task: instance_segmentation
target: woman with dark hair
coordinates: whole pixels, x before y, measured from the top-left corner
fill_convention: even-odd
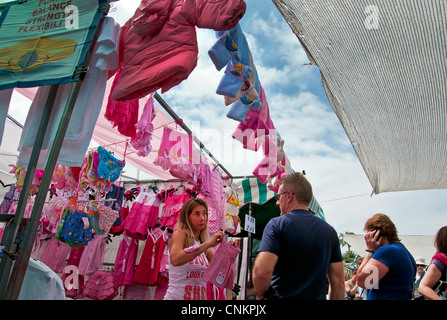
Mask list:
[[[202,277],[214,254],[210,248],[216,246],[223,241],[224,237],[223,232],[219,232],[210,237],[208,230],[208,208],[207,204],[204,200],[197,198],[187,200],[181,210],[176,226],[175,230],[170,241],[170,250],[169,248],[170,259],[168,267],[169,277],[169,282],[167,291],[164,300],[206,300],[206,282]]]
[[[366,245],[366,254],[360,267],[357,272],[357,281],[359,286],[367,289],[371,289],[367,300],[410,300],[412,296],[413,285],[416,272],[416,263],[412,255],[400,241],[397,235],[397,231],[395,225],[387,215],[383,214],[376,214],[367,221],[364,228],[367,233],[364,237]]]
[[[418,291],[422,294],[425,299],[430,300],[442,300],[447,298],[445,295],[447,291],[444,289],[443,295],[437,294],[434,289],[436,285],[441,285],[440,280],[447,283],[447,225],[437,231],[434,242],[436,249],[437,253],[433,256],[431,261],[420,283]]]

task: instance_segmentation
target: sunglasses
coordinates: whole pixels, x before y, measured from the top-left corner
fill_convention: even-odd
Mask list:
[[[288,193],[290,190],[283,192],[274,196],[275,200],[278,201],[279,201],[279,200],[281,196],[282,195]],[[294,192],[291,193],[294,194]]]
[[[419,265],[418,263],[417,267],[425,267],[425,265]]]

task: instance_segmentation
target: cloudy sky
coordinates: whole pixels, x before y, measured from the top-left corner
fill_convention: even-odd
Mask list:
[[[272,120],[285,142],[285,151],[295,171],[305,170],[307,177],[313,185],[315,196],[323,209],[327,220],[339,233],[348,231],[362,234],[365,221],[375,213],[381,212],[389,215],[396,225],[399,235],[433,235],[442,226],[447,225],[446,206],[447,190],[406,191],[385,193],[371,196],[372,188],[350,143],[323,90],[318,67],[309,65],[309,61],[298,40],[279,12],[270,0],[246,0],[247,11],[240,23],[249,43],[257,70],[268,100]],[[186,81],[165,93],[163,97],[213,154],[234,176],[249,175],[261,158],[260,152],[248,151],[230,137],[238,123],[225,117],[227,110],[222,97],[214,93],[222,74],[216,70],[207,53],[216,40],[213,30],[198,29],[199,57],[198,65]],[[123,0],[115,3],[110,15],[121,25],[132,16],[140,0]]]

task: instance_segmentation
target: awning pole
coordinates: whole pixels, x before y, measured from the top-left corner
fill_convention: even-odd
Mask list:
[[[250,276],[251,265],[252,255],[251,232],[247,232],[248,234],[248,243],[247,248],[248,246],[247,259],[247,269],[246,280],[245,293],[245,297],[247,300],[248,292],[248,287]],[[249,206],[249,216],[252,216],[252,204],[250,201]]]
[[[13,254],[16,252],[17,245],[16,240],[17,235],[20,224],[21,224],[35,172],[49,121],[53,105],[58,89],[58,85],[52,85],[42,114],[39,126],[34,144],[27,168],[25,177],[14,217],[10,223],[5,229],[5,232],[2,238],[2,243],[7,251]],[[3,256],[0,262],[0,298],[5,299],[5,294],[9,279],[10,272],[14,261],[9,257]]]
[[[54,170],[67,129],[76,101],[79,92],[85,76],[87,68],[80,68],[81,72],[78,74],[79,78],[72,87],[57,129],[56,135],[51,147],[45,169],[33,207],[30,220],[27,223],[21,247],[21,251],[16,260],[13,267],[5,294],[6,299],[14,300],[18,299],[23,281],[27,268],[33,246],[45,200],[48,192]],[[96,27],[96,31],[84,61],[84,66],[88,66],[95,45],[108,10],[101,17]],[[41,145],[40,148],[35,152],[40,154]]]

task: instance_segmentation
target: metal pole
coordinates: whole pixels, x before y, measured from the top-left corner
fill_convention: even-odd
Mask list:
[[[250,276],[251,264],[251,252],[252,248],[251,241],[251,232],[248,232],[248,237],[247,245],[248,249],[247,256],[247,269],[246,280],[245,293],[245,297],[247,297],[248,289],[248,285]],[[253,215],[252,214],[252,204],[250,201],[249,206],[249,216]]]
[[[8,252],[15,253],[17,246],[16,239],[19,227],[23,217],[33,178],[36,170],[37,164],[45,135],[50,117],[53,105],[58,89],[58,85],[52,85],[44,108],[36,137],[26,173],[15,215],[13,219],[5,230],[5,233],[2,239],[2,244]],[[3,256],[0,263],[0,297],[4,299],[4,295],[7,285],[13,260],[7,256]]]
[[[28,225],[24,236],[23,245],[24,250],[15,263],[5,295],[7,299],[16,300],[18,298],[28,264],[34,241],[37,231],[41,214],[47,193],[51,182],[52,176],[59,154],[78,94],[82,84],[85,74],[82,74],[80,78],[73,86],[71,90],[58,127],[55,138],[52,144],[45,169],[36,198]],[[87,55],[84,61],[84,66],[88,65],[94,47],[96,43],[97,38],[102,27],[105,15],[103,15],[97,26],[95,36],[91,44]]]
[[[73,86],[62,116],[56,135],[51,148],[45,170],[33,207],[30,220],[27,225],[23,242],[23,252],[16,261],[10,279],[6,294],[7,299],[16,300],[18,298],[25,273],[27,268],[35,237],[38,227],[45,199],[48,192],[55,166],[73,109],[76,101],[76,97],[82,84],[82,80],[78,80]]]

